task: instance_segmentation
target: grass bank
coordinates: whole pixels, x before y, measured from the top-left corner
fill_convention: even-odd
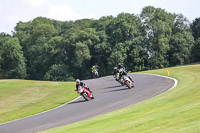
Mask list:
[[[0,80],[0,123],[4,123],[13,120],[21,118],[32,115],[54,108],[67,102],[72,100],[73,99],[78,96],[73,90],[75,89],[75,83],[69,82],[54,82],[42,81],[20,80]]]
[[[166,92],[160,95],[150,99],[134,105],[109,113],[86,120],[72,124],[48,130],[40,132],[41,133],[88,133],[88,132],[93,133],[93,132],[98,133],[153,133],[200,133],[200,65],[193,65],[187,66],[175,67],[164,69],[142,72],[145,73],[150,73],[162,75],[166,76],[166,70],[169,70],[170,76],[176,78],[178,81],[178,86],[173,89]]]

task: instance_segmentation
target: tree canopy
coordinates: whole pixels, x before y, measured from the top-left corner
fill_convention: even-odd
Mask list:
[[[68,81],[76,78],[85,79],[91,78],[91,67],[98,64],[100,76],[108,75],[112,73],[113,69],[118,63],[122,63],[128,71],[138,71],[150,69],[164,68],[170,66],[182,65],[197,61],[200,61],[200,18],[195,19],[191,24],[182,14],[172,14],[160,8],[156,8],[148,5],[147,7],[143,8],[141,14],[137,15],[128,13],[121,13],[116,16],[104,16],[99,19],[82,19],[74,21],[58,21],[43,17],[38,17],[28,22],[18,22],[12,35],[0,33],[0,78],[21,78],[37,80]]]

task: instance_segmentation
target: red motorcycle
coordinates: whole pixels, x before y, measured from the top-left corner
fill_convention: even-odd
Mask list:
[[[83,98],[87,101],[91,100],[89,99],[94,99],[94,97],[92,93],[87,89],[82,86],[79,86],[78,88],[78,92],[82,97],[83,95]]]

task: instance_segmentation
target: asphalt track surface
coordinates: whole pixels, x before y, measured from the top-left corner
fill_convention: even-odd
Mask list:
[[[73,123],[79,121],[94,117],[95,116],[110,112],[119,109],[132,105],[145,100],[151,98],[164,92],[173,87],[176,82],[172,79],[167,78],[154,75],[142,74],[129,74],[134,81],[135,87],[131,89],[121,85],[117,82],[116,82],[112,76],[95,79],[92,79],[84,81],[91,89],[93,92],[95,99],[88,101],[86,101],[81,97],[58,108],[42,113],[10,122],[6,123],[0,125],[0,133],[32,133],[48,129]]]

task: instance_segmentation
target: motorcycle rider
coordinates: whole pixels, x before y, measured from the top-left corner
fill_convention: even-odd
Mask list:
[[[119,78],[120,82],[122,79],[121,78],[123,75],[128,77],[132,82],[134,82],[130,76],[127,76],[127,73],[124,66],[120,63],[119,63],[117,68],[119,72]]]
[[[125,75],[126,77],[127,73],[125,70],[125,68],[120,62],[117,67],[117,71],[115,66],[114,70],[114,74],[116,71],[116,73],[119,72],[119,79],[121,80],[122,75]]]
[[[98,66],[93,65],[91,69],[92,71],[92,73],[98,70],[97,67]]]
[[[127,71],[126,73],[125,68],[120,62],[117,67],[117,68],[120,72],[121,69],[122,73],[120,74],[124,75],[127,75]]]
[[[98,72],[98,70],[96,65],[93,65],[91,69],[94,76],[95,72],[99,73]]]
[[[119,72],[119,80],[122,84],[123,85],[124,85],[123,82],[122,76],[125,75],[126,77],[126,73],[122,70],[124,69],[120,69]]]
[[[76,90],[74,91],[78,91],[79,86],[82,86],[91,92],[89,93],[93,93],[92,92],[86,84],[82,82],[78,79],[76,79]]]

